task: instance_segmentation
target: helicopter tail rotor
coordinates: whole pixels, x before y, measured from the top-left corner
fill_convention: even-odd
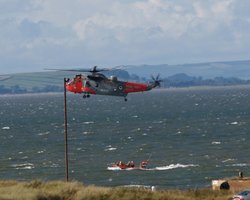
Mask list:
[[[152,74],[151,77],[152,81],[153,80],[154,87],[161,87],[161,84],[159,84],[163,81],[158,78],[160,78],[160,74],[158,74],[155,78]]]

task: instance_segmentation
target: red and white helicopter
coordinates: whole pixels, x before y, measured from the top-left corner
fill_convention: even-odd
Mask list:
[[[76,93],[83,94],[83,98],[88,98],[91,94],[96,95],[104,95],[119,96],[124,97],[124,100],[127,101],[127,95],[130,93],[141,92],[148,91],[160,85],[161,80],[159,80],[159,74],[155,79],[152,75],[153,82],[147,84],[145,83],[140,83],[125,81],[117,80],[119,79],[115,76],[106,77],[103,73],[99,73],[103,71],[107,71],[118,70],[114,68],[108,69],[97,69],[97,66],[95,66],[89,70],[80,69],[82,70],[58,70],[61,71],[84,72],[89,74],[80,74],[76,75],[73,79],[67,79],[65,85],[66,83],[66,89],[71,92]]]

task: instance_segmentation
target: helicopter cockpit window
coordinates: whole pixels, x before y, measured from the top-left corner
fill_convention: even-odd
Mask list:
[[[75,79],[74,77],[74,82],[76,83],[80,81],[82,81],[82,79],[81,75],[76,75]]]
[[[70,85],[74,84],[74,80],[70,80],[68,83],[68,85]]]
[[[117,78],[116,76],[115,76],[110,76],[110,80],[114,82],[119,80]]]

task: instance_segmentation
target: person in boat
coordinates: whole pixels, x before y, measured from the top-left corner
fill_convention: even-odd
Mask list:
[[[126,167],[131,168],[133,168],[135,166],[133,161],[129,161],[126,165]]]
[[[125,165],[121,160],[118,165],[118,167],[120,167],[122,169],[126,169],[127,167],[126,163]]]
[[[145,168],[147,167],[148,161],[142,161],[140,164],[140,168],[146,169]]]

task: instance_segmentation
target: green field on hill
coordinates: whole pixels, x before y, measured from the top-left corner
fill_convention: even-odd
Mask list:
[[[4,85],[6,87],[12,87],[18,85],[23,88],[25,88],[28,90],[30,90],[35,87],[44,87],[50,85],[58,86],[62,86],[63,88],[63,78],[66,77],[73,77],[74,75],[74,73],[67,73],[58,71],[56,72],[44,72],[28,73],[10,74],[8,79],[0,82],[0,85]]]

